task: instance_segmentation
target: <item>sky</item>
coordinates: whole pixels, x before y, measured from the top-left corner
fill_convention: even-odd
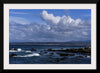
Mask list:
[[[89,9],[9,9],[9,41],[12,42],[61,42],[78,41],[90,41],[91,39],[91,10]]]

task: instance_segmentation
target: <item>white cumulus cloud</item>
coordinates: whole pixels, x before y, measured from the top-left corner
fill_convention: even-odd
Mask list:
[[[47,11],[43,11],[41,14],[42,19],[46,22],[48,23],[46,24],[51,24],[51,28],[55,30],[56,31],[65,31],[74,30],[78,28],[81,28],[79,29],[86,27],[84,26],[83,25],[84,23],[86,23],[79,18],[77,19],[76,20],[72,18],[69,16],[67,16],[63,15],[62,17],[58,16],[54,16],[53,14],[49,14]]]
[[[91,34],[90,31],[91,31],[90,27],[91,26],[90,23],[89,19],[88,21],[82,21],[79,17],[78,19],[74,19],[70,16],[62,15],[64,16],[55,16],[54,14],[50,14],[46,11],[43,11],[40,16],[41,16],[41,18],[47,23],[39,23],[37,22],[29,23],[29,21],[24,18],[18,17],[14,17],[10,16],[9,24],[11,24],[13,25],[10,25],[9,29],[9,33],[10,37],[9,36],[10,41],[24,41],[43,42],[43,41],[50,42],[50,41],[53,42],[63,42],[77,40],[81,40],[81,39],[83,40],[90,39]],[[14,25],[13,23],[14,21]],[[20,39],[17,39],[18,38]]]
[[[49,23],[56,24],[60,21],[60,17],[58,16],[56,17],[52,14],[48,14],[47,11],[43,11],[41,14],[41,16],[43,19],[44,20]]]

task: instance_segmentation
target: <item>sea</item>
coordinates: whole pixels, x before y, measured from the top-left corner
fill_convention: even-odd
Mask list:
[[[9,45],[9,64],[91,64],[91,55],[87,54],[89,53],[84,54],[80,53],[72,53],[66,52],[52,51],[48,51],[48,49],[56,49],[54,50],[63,49],[70,49],[74,48],[75,49],[79,49],[80,47],[84,48],[86,46],[76,46],[60,45]],[[67,56],[60,56],[59,53],[69,54],[73,54],[75,55]],[[31,50],[32,48],[36,50],[33,51]],[[12,57],[11,55],[14,54],[16,55]],[[12,50],[15,49],[17,50]]]

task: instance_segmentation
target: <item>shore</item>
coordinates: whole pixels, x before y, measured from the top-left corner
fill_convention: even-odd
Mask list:
[[[50,51],[60,51],[65,52],[78,53],[91,53],[91,47],[85,47],[85,48],[73,49],[75,48],[69,49],[62,49],[64,48],[56,50],[50,49],[47,50]]]
[[[84,54],[88,54],[88,56],[91,56],[91,47],[84,47],[86,48],[82,48],[74,49],[75,48],[69,49],[65,49],[61,48],[59,49],[55,49],[49,48],[51,49],[44,49],[43,51],[43,49],[39,51],[38,52],[39,55],[47,54],[47,53],[52,56],[54,53],[58,54],[60,56],[74,56],[73,52],[74,53],[79,53]],[[17,56],[14,52],[35,52],[33,53],[37,52],[37,49],[34,49],[34,48],[22,50],[21,48],[16,49],[12,48],[14,49],[9,49],[9,52],[13,52],[10,56],[10,57]],[[70,53],[72,54],[69,54]]]

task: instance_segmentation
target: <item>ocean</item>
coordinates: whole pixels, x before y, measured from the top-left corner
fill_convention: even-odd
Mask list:
[[[86,46],[74,46],[58,45],[9,45],[9,64],[91,64],[91,57],[90,53],[73,53],[69,52],[57,51],[48,51],[48,49],[53,49],[57,50],[62,49],[73,49],[71,48],[75,49],[79,49],[80,47],[84,48]],[[68,56],[62,56],[59,54],[68,54]],[[12,56],[10,55],[14,54],[14,56]],[[17,50],[13,50],[13,48],[15,49]],[[32,50],[32,48],[34,49],[36,50]],[[70,54],[72,55],[69,55]]]

